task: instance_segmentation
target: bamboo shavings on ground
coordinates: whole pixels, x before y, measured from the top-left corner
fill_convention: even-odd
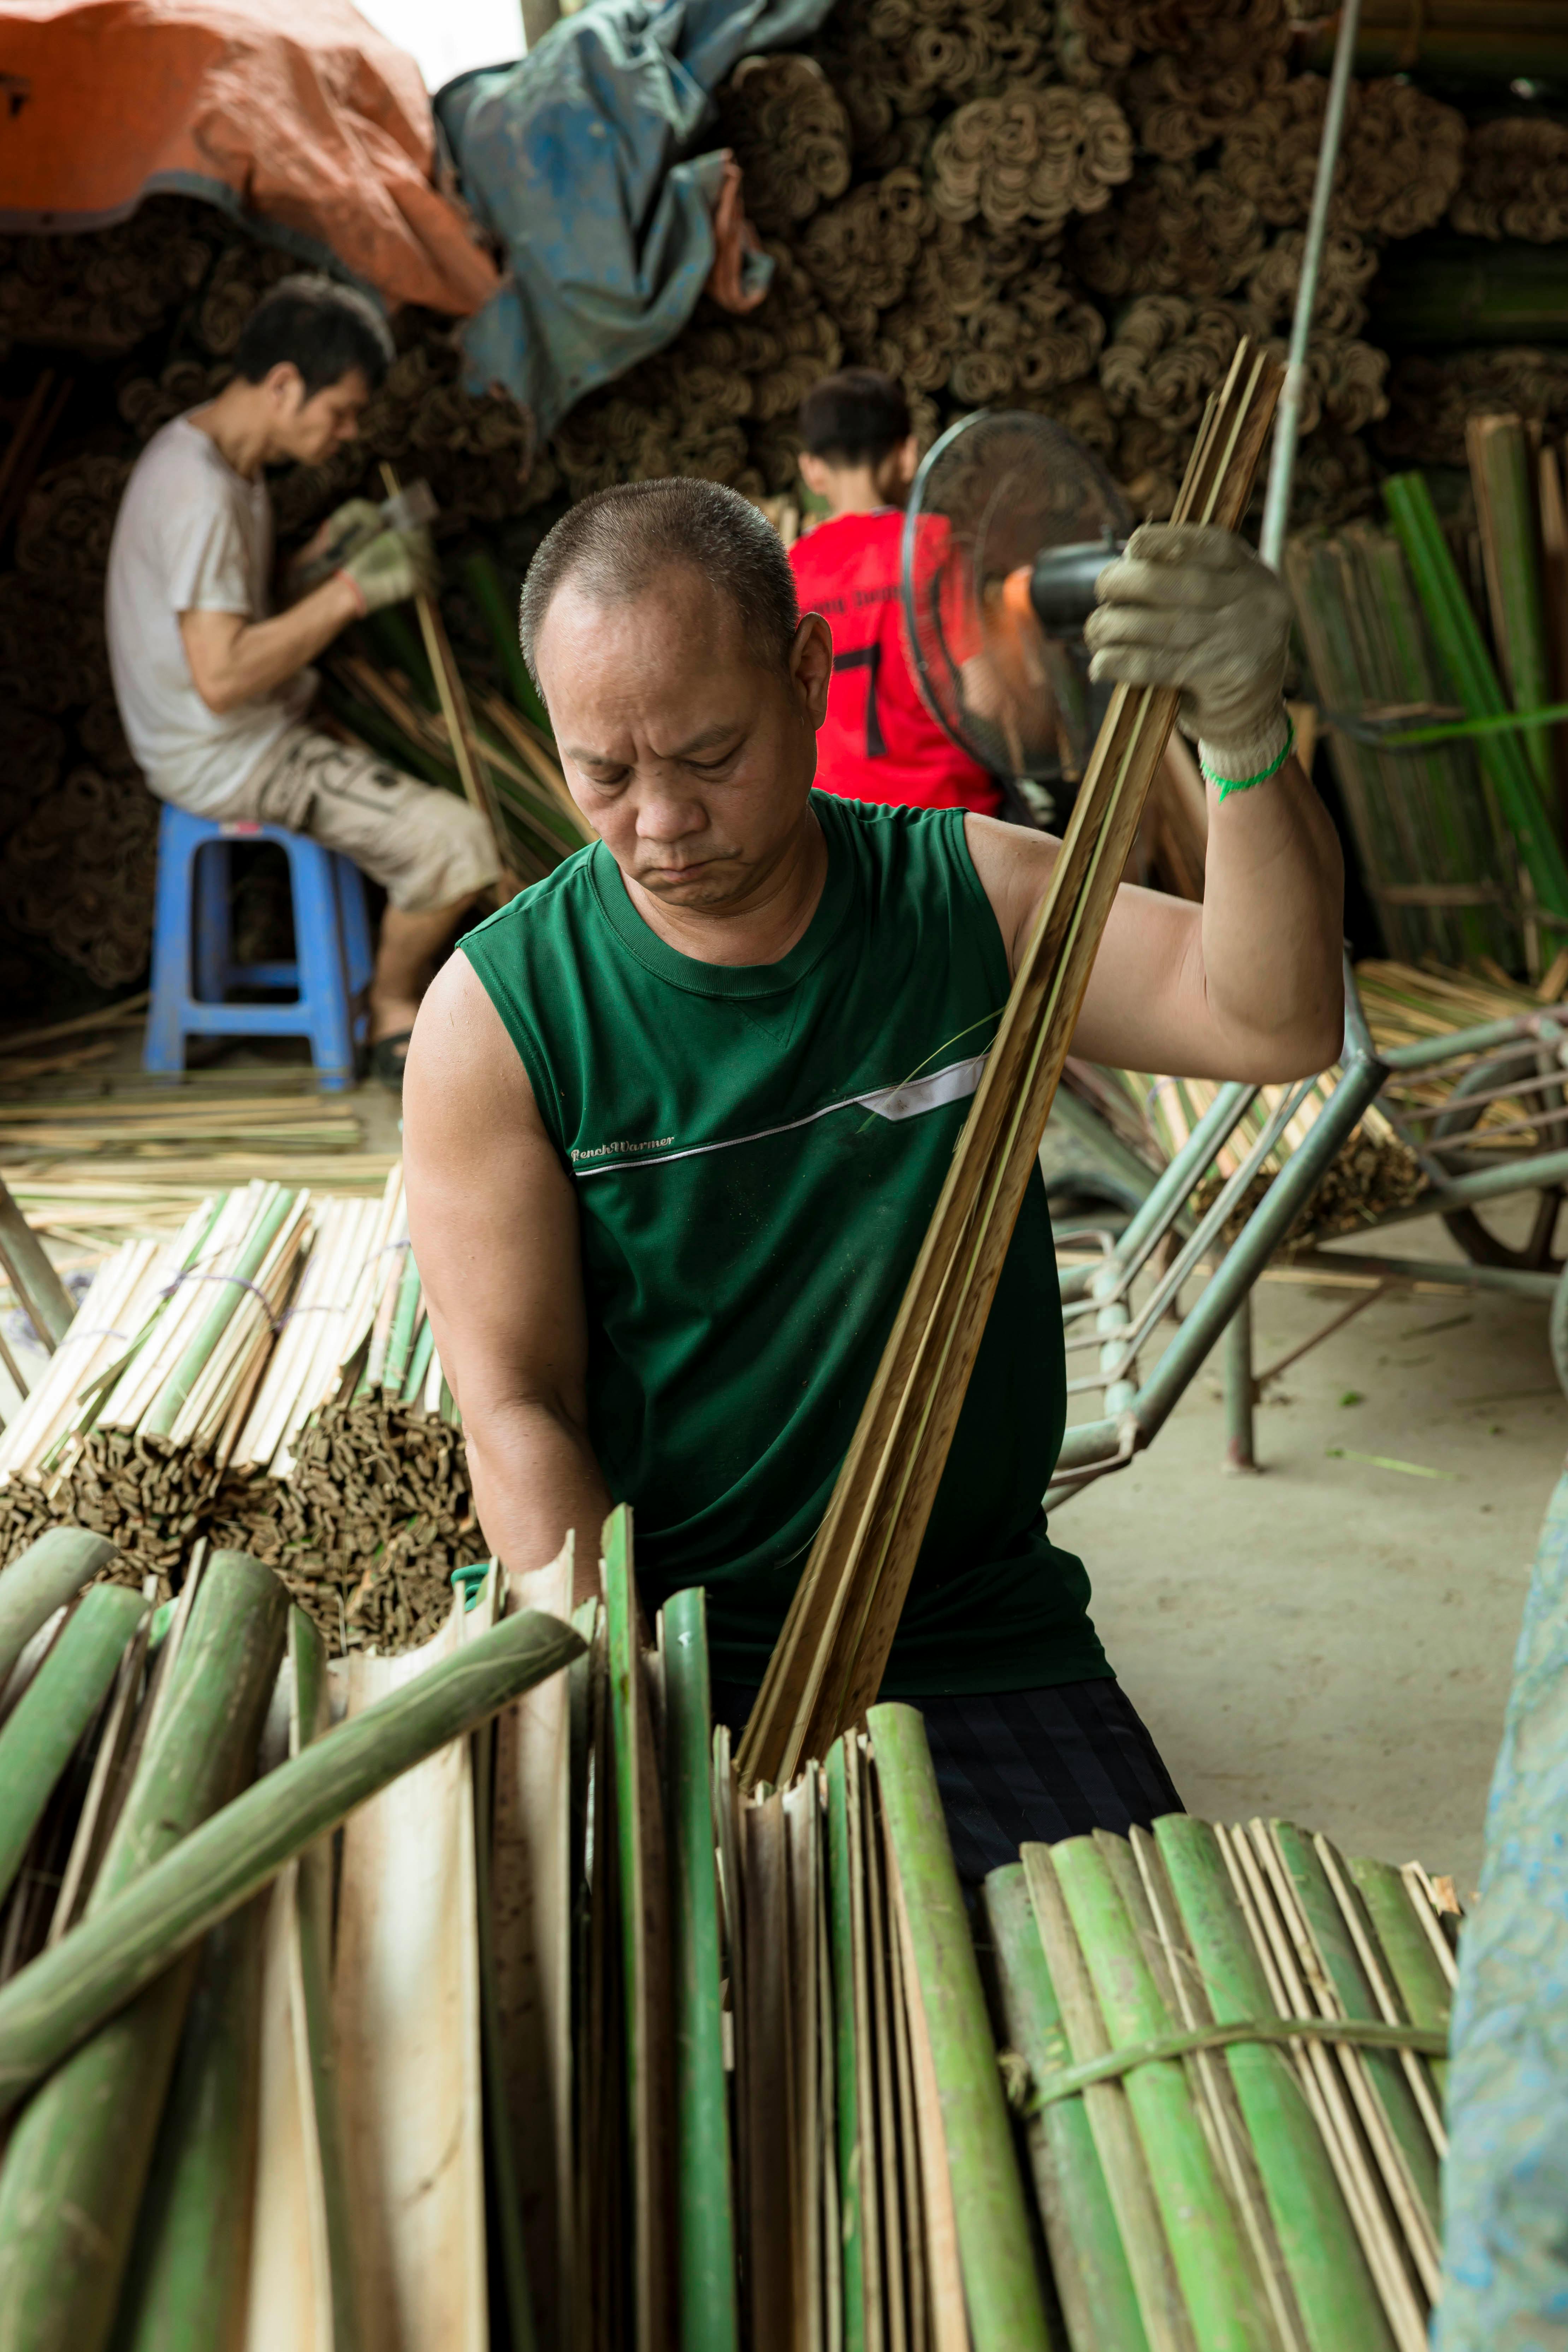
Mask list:
[[[805,1756],[821,1755],[876,1696],[1016,1217],[1037,1150],[1097,947],[1174,715],[1176,698],[1166,690],[1117,688],[1079,795],[1056,868],[904,1299],[742,1744],[740,1765],[746,1784],[787,1779]],[[1236,525],[1244,510],[1283,372],[1244,344],[1205,422],[1184,488],[1177,518]]]

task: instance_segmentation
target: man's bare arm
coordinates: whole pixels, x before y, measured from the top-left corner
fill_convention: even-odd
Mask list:
[[[1169,1075],[1279,1081],[1315,1073],[1333,1062],[1341,1050],[1342,1024],[1342,867],[1334,828],[1294,758],[1269,782],[1220,802],[1212,785],[1204,905],[1125,884],[1117,894],[1075,1034],[1074,1052],[1108,1065]],[[973,814],[966,819],[966,838],[1016,970],[1055,866],[1059,845],[1048,837]]]
[[[196,610],[181,613],[178,623],[196,693],[213,712],[219,715],[268,692],[298,674],[362,612],[362,600],[353,582],[339,572],[285,611],[265,621],[254,622],[242,614]]]
[[[586,1433],[586,1334],[574,1191],[540,1120],[523,1066],[476,973],[460,951],[450,959],[424,1000],[409,1049],[404,1083],[405,1169],[411,1233],[442,1364],[461,1412],[477,1508],[487,1543],[511,1570],[531,1570],[556,1557],[568,1529],[576,1531],[576,1600],[596,1592],[600,1532],[611,1501]]]

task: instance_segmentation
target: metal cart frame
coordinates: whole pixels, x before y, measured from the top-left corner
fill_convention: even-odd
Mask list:
[[[1121,1231],[1099,1230],[1100,1259],[1060,1267],[1069,1397],[1103,1388],[1102,1415],[1067,1430],[1046,1504],[1054,1508],[1149,1446],[1214,1346],[1225,1339],[1229,1466],[1253,1467],[1252,1415],[1258,1388],[1251,1358],[1250,1291],[1281,1245],[1338,1150],[1374,1098],[1418,1158],[1429,1185],[1413,1202],[1338,1239],[1355,1241],[1429,1214],[1457,1222],[1462,1245],[1533,1263],[1428,1261],[1306,1246],[1291,1252],[1292,1265],[1342,1275],[1350,1267],[1391,1286],[1415,1282],[1538,1298],[1547,1305],[1554,1365],[1568,1391],[1568,1267],[1552,1256],[1552,1230],[1568,1181],[1568,1148],[1530,1150],[1494,1167],[1464,1167],[1472,1117],[1492,1100],[1520,1101],[1531,1136],[1568,1128],[1568,1020],[1550,1007],[1383,1053],[1376,1051],[1347,964],[1344,1044],[1338,1082],[1309,1134],[1228,1244],[1225,1230],[1314,1080],[1291,1087],[1253,1146],[1205,1209],[1194,1214],[1192,1197],[1261,1089],[1239,1081],[1224,1087],[1185,1145],[1149,1186]],[[1481,1208],[1533,1191],[1542,1195],[1531,1244],[1516,1254],[1475,1229]],[[1399,1079],[1467,1065],[1442,1110],[1415,1111],[1387,1095]],[[1138,1171],[1131,1154],[1121,1146],[1099,1155],[1111,1199],[1127,1200]],[[1382,1293],[1372,1287],[1285,1360],[1294,1361]],[[1145,1379],[1139,1367],[1164,1316],[1177,1316],[1176,1329]],[[1208,1277],[1189,1312],[1180,1313],[1182,1289],[1203,1274]],[[1094,1115],[1084,1111],[1070,1121],[1081,1141]],[[1073,1368],[1093,1350],[1093,1369]]]

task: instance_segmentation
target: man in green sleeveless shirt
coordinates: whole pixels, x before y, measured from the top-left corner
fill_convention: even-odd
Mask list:
[[[833,656],[827,622],[798,612],[788,559],[765,521],[732,491],[680,480],[611,489],[574,508],[545,541],[524,583],[522,645],[547,701],[571,792],[600,839],[468,935],[427,996],[409,1055],[404,1109],[410,1223],[443,1363],[461,1410],[486,1541],[513,1568],[538,1566],[574,1528],[583,1591],[592,1589],[601,1521],[615,1500],[635,1506],[639,1581],[649,1609],[688,1583],[706,1586],[718,1701],[735,1720],[760,1680],[888,1336],[1058,851],[1049,838],[963,811],[868,807],[812,791]],[[1212,788],[1205,904],[1121,889],[1078,1024],[1077,1051],[1119,1066],[1275,1082],[1319,1071],[1341,1047],[1340,864],[1335,836],[1291,751],[1281,696],[1288,610],[1275,577],[1226,532],[1147,526],[1105,574],[1089,635],[1098,676],[1177,688]],[[1041,1505],[1065,1424],[1064,1346],[1047,1207],[1037,1172],[1012,1242],[883,1687],[923,1706],[964,1875],[1007,1859],[1017,1841],[1143,1821],[1180,1801],[1093,1633],[1084,1568],[1048,1539]]]

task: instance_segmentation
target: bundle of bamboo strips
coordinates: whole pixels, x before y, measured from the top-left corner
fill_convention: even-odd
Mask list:
[[[231,1187],[265,1177],[284,1185],[309,1186],[314,1193],[379,1194],[396,1160],[389,1154],[344,1154],[328,1160],[220,1152],[205,1158],[184,1159],[156,1154],[126,1160],[92,1160],[79,1171],[73,1162],[27,1163],[4,1171],[5,1181],[35,1230],[64,1240],[111,1245],[126,1234],[143,1235],[179,1231],[193,1209],[218,1185]]]
[[[1074,2352],[1103,2344],[1363,2345],[1420,2352],[1438,2281],[1438,2168],[1445,2148],[1439,2068],[1455,1969],[1452,1943],[1425,1874],[1342,1858],[1328,1842],[1279,1821],[1227,1828],[1174,1815],[1125,1840],[1105,1833],[1023,1850],[1022,1862],[986,1879],[985,1900],[1040,2213]]]
[[[24,1101],[0,1100],[0,1154],[11,1164],[37,1159],[68,1158],[72,1163],[119,1155],[166,1154],[172,1147],[197,1152],[204,1147],[241,1146],[258,1153],[285,1155],[314,1150],[352,1152],[363,1139],[358,1119],[331,1097],[306,1095],[217,1098],[198,1089],[116,1087],[115,1093],[82,1098],[57,1095]]]

